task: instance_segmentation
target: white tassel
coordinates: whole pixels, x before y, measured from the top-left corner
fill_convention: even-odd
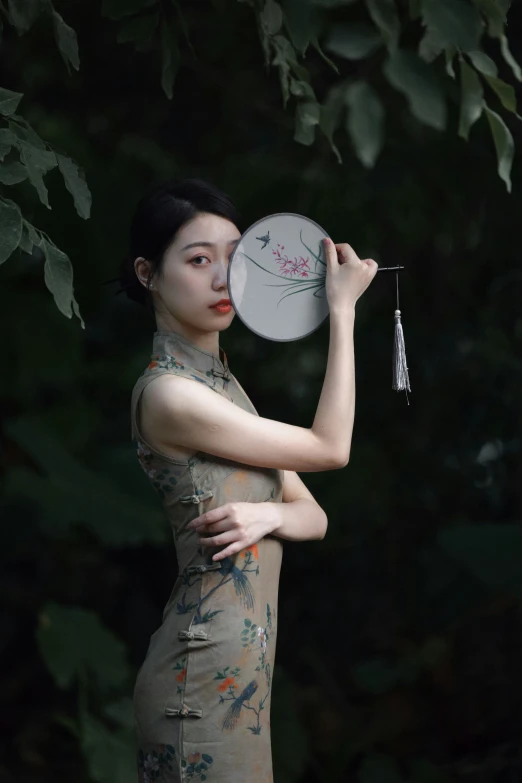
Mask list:
[[[411,391],[409,380],[408,369],[406,361],[405,344],[402,324],[401,321],[401,311],[397,309],[395,312],[395,333],[393,357],[393,381],[392,388],[397,391],[402,391],[404,390]]]

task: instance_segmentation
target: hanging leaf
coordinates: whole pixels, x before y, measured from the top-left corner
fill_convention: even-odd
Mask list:
[[[480,15],[476,8],[465,0],[422,0],[422,15],[424,24],[429,28],[436,31],[445,44],[453,44],[463,51],[467,51],[471,49],[478,49],[479,43],[482,33],[482,23]]]
[[[306,53],[308,47],[313,39],[317,36],[320,23],[317,10],[311,4],[302,2],[302,0],[286,0],[283,3],[285,24],[290,36],[292,42],[296,49],[303,55]]]
[[[77,38],[76,33],[70,26],[66,24],[60,14],[53,9],[53,22],[55,37],[58,47],[69,72],[69,64],[78,71],[80,64]]]
[[[498,173],[501,178],[506,184],[508,192],[511,193],[512,186],[510,176],[514,155],[514,141],[511,133],[501,117],[497,113],[485,106],[484,108],[489,122],[494,141],[497,154],[498,164]]]
[[[35,21],[43,9],[42,4],[40,0],[8,0],[8,10],[11,22],[17,30],[19,36],[28,31]]]
[[[39,245],[40,239],[34,227],[24,219],[22,220],[23,226],[19,246],[25,253],[31,254],[33,250],[33,245]]]
[[[25,119],[19,115],[13,114],[9,123],[9,129],[16,137],[20,141],[27,142],[40,150],[47,150],[47,145],[31,127]]]
[[[27,170],[19,161],[12,161],[14,162],[3,164],[0,168],[0,181],[2,184],[11,185],[19,183],[27,179]]]
[[[375,51],[381,46],[383,42],[381,37],[371,26],[364,23],[355,23],[351,25],[338,24],[333,27],[325,43],[325,47],[330,51],[340,56],[350,60],[357,60],[362,59]]]
[[[342,158],[338,149],[333,140],[333,135],[340,125],[344,109],[344,87],[341,85],[334,85],[330,90],[324,103],[321,107],[321,113],[319,126],[329,142],[332,150],[336,156],[338,163],[342,165]]]
[[[324,61],[339,75],[339,70],[336,64],[324,53],[319,44],[316,36],[311,41],[312,46],[314,47]]]
[[[23,94],[14,92],[0,87],[0,114],[7,116],[13,115],[16,111],[23,96]]]
[[[97,615],[93,612],[79,607],[62,606],[54,602],[49,602],[42,607],[39,614],[39,623],[36,632],[36,638],[39,650],[50,673],[59,688],[70,688],[76,678],[81,678],[88,672],[102,692],[122,685],[129,676],[130,672],[126,656],[126,648],[123,642],[104,626]]]
[[[507,37],[503,34],[499,36],[501,45],[501,51],[505,61],[511,68],[515,77],[518,81],[522,81],[522,71],[519,65],[511,53],[508,42]]]
[[[513,86],[508,84],[502,80],[498,78],[490,76],[485,76],[485,79],[498,96],[503,106],[510,111],[516,113],[517,107],[516,95]]]
[[[52,151],[40,149],[29,143],[21,141],[19,145],[20,149],[20,158],[27,170],[29,179],[37,191],[41,201],[47,208],[51,209],[48,199],[48,191],[43,181],[43,177],[46,173],[57,165],[56,155]]]
[[[11,255],[18,246],[20,241],[22,230],[22,216],[18,207],[13,201],[0,199],[0,264],[4,263]]]
[[[300,101],[297,105],[295,119],[295,127],[294,140],[304,145],[311,145],[315,138],[315,129],[319,122],[320,118],[320,107],[316,100],[311,101]]]
[[[265,35],[275,35],[280,31],[283,20],[283,14],[281,6],[274,0],[266,0],[265,4],[259,16],[260,22]]]
[[[85,180],[83,171],[69,158],[60,154],[56,154],[59,169],[63,176],[66,188],[72,195],[76,209],[81,218],[88,219],[90,216],[90,212],[92,200],[91,194]]]
[[[460,57],[461,91],[461,99],[459,128],[458,135],[468,141],[470,128],[480,117],[482,113],[484,104],[483,93],[483,89],[479,78],[476,73],[467,63],[462,56]]]
[[[347,90],[345,98],[349,109],[347,116],[346,126],[359,159],[365,167],[372,168],[382,148],[383,142],[383,132],[384,110],[382,103],[374,89],[365,81],[354,82]]]
[[[56,304],[59,310],[68,318],[72,318],[73,282],[73,272],[71,262],[67,255],[44,238],[41,244],[46,259],[44,267],[44,279],[47,286],[53,295]]]
[[[438,56],[444,52],[446,47],[445,43],[437,31],[432,28],[428,28],[425,32],[424,35],[419,44],[418,51],[419,56],[426,62],[430,63],[434,61]]]
[[[17,140],[15,135],[8,129],[0,129],[0,160],[3,161],[6,156],[10,151],[13,146],[15,145]]]
[[[466,53],[477,70],[486,76],[496,77],[498,72],[497,67],[493,60],[486,54],[480,51],[471,51]]]
[[[455,73],[453,65],[453,60],[457,51],[456,47],[451,45],[445,48],[446,72],[451,78],[455,79]]]
[[[488,32],[491,37],[499,38],[503,33],[507,20],[507,14],[511,5],[511,0],[474,0],[475,4],[488,20]]]
[[[389,56],[383,67],[384,73],[390,83],[405,95],[409,102],[411,112],[417,119],[438,130],[443,130],[446,126],[447,112],[444,94],[437,76],[430,67],[413,52],[399,50]]]
[[[117,40],[120,43],[133,42],[139,44],[147,43],[152,37],[159,23],[159,14],[155,11],[154,13],[132,19],[123,26],[118,33]]]
[[[173,95],[173,86],[175,78],[179,65],[180,57],[176,33],[175,29],[169,24],[164,22],[161,28],[162,75],[161,82],[162,89],[169,100],[171,100]]]
[[[385,41],[389,49],[393,49],[397,48],[400,34],[400,23],[397,11],[395,0],[366,0],[368,10],[373,21],[380,30]]]

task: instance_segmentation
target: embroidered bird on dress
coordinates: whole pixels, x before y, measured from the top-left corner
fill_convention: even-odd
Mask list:
[[[230,575],[233,582],[236,594],[239,597],[246,609],[254,610],[254,593],[248,578],[243,571],[236,567],[234,562],[230,557],[226,557],[221,562],[221,567],[218,572],[224,575]]]
[[[235,699],[225,715],[222,726],[223,730],[232,730],[236,728],[244,703],[250,700],[258,688],[258,683],[253,679],[244,689],[239,696]]]

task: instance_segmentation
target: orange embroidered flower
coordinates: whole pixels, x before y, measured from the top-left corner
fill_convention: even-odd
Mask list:
[[[227,676],[217,687],[217,691],[223,692],[227,690],[230,685],[234,688],[238,687],[237,686],[234,682],[235,678],[231,676]]]
[[[257,560],[258,558],[258,549],[257,544],[255,544],[248,547],[241,551],[241,555],[242,557],[246,557],[247,552],[251,552],[253,557]]]
[[[152,369],[157,366],[158,363],[155,361],[151,361],[148,366],[148,369]]]
[[[185,678],[187,671],[187,667],[186,667],[180,671],[176,676],[176,680],[179,682],[182,682]]]
[[[195,753],[192,753],[187,756],[187,760],[189,764],[196,764],[199,760],[201,756],[202,755],[198,752],[193,752]]]

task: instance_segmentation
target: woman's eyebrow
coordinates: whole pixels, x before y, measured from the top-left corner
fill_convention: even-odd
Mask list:
[[[181,249],[184,250],[194,247],[198,247],[202,246],[207,247],[215,247],[217,246],[213,243],[205,241],[198,241],[189,244]],[[240,238],[228,241],[229,245],[233,244],[237,244],[240,240]]]

